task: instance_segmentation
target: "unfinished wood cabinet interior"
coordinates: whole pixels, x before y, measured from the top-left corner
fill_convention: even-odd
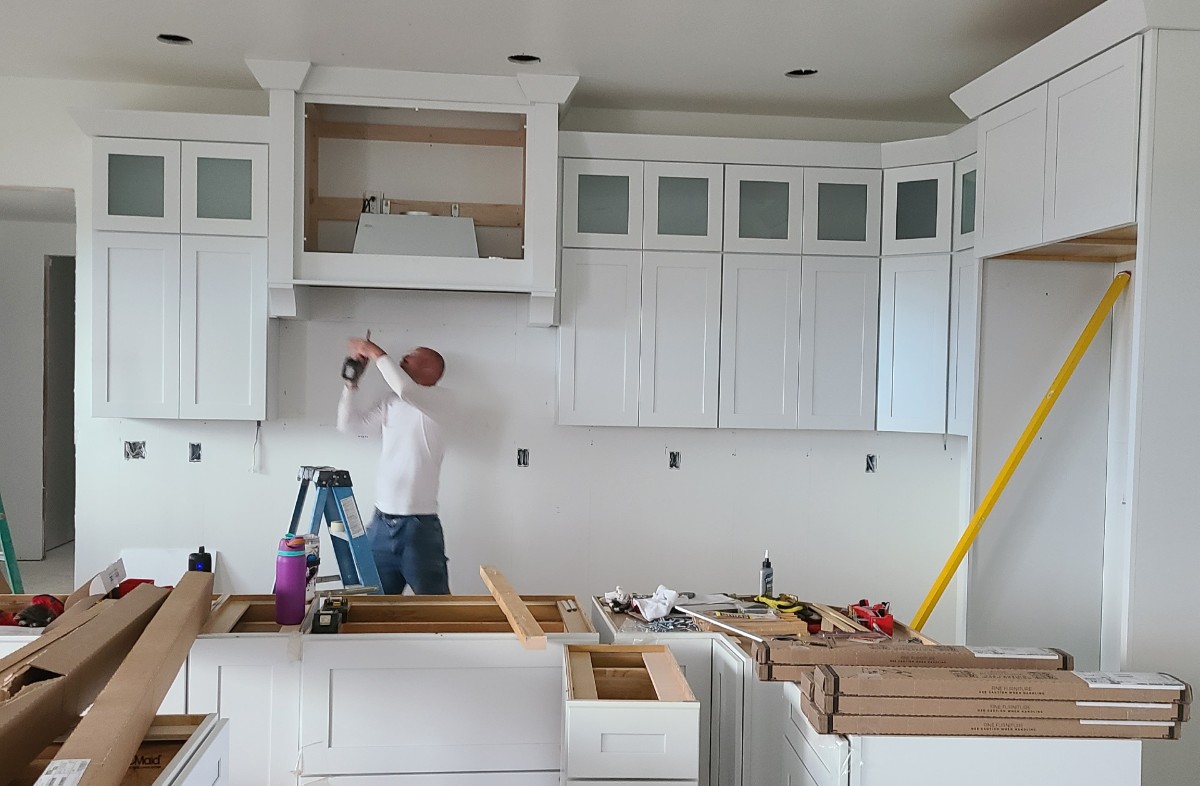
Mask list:
[[[353,247],[355,225],[364,206],[364,194],[375,194],[388,201],[390,214],[416,213],[472,218],[475,224],[480,258],[499,257],[518,260],[523,257],[525,214],[525,172],[526,140],[524,115],[506,113],[460,112],[305,103],[303,228],[304,252],[349,253]],[[377,204],[368,212],[383,212]]]

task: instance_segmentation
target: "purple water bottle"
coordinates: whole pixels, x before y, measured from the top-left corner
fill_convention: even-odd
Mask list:
[[[297,625],[303,620],[305,609],[306,563],[305,538],[289,534],[280,540],[277,553],[275,589],[275,622],[281,625]]]

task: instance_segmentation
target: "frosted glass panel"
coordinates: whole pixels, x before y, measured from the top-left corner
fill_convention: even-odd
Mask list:
[[[108,216],[164,217],[164,158],[157,156],[110,154],[108,158]]]
[[[577,231],[581,233],[624,235],[629,234],[629,180],[628,176],[580,174],[578,180],[578,190]]]
[[[658,181],[658,208],[657,231],[659,235],[707,236],[708,232],[708,204],[709,182],[706,178],[660,177]]]
[[[739,219],[739,238],[788,240],[789,190],[789,182],[743,180],[740,184]]]
[[[252,161],[247,159],[201,158],[196,158],[196,201],[198,218],[248,220],[252,219]]]
[[[821,240],[848,241],[865,241],[867,230],[867,205],[868,189],[866,184],[832,183],[818,183],[818,195],[817,238]]]
[[[896,238],[901,240],[929,238],[935,238],[937,233],[938,183],[936,179],[901,182],[897,183],[896,214]]]
[[[962,204],[962,213],[960,219],[960,234],[968,234],[973,232],[975,228],[976,198],[976,171],[972,170],[963,174],[961,181]]]

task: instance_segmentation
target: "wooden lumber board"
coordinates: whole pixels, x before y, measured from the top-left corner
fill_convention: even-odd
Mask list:
[[[682,702],[695,701],[694,695],[685,681],[679,668],[668,650],[664,650],[654,652],[645,652],[642,657],[647,671],[653,684],[659,700],[666,702]]]
[[[817,603],[809,603],[821,615],[823,619],[829,619],[834,622],[836,630],[840,630],[846,632],[862,632],[868,630],[865,626],[852,619],[844,613],[830,606]]]
[[[509,582],[495,566],[483,565],[480,569],[480,574],[484,582],[509,621],[513,631],[526,649],[546,649],[547,643],[546,634]]]
[[[219,610],[211,612],[207,622],[200,631],[200,635],[229,633],[250,607],[250,601],[232,599],[222,605]]]
[[[348,621],[340,625],[339,630],[344,633],[510,633],[514,631],[510,622],[503,620],[491,622],[361,622]],[[542,629],[544,633],[564,633],[562,625],[557,623],[545,623]]]
[[[591,654],[585,651],[569,651],[568,656],[570,682],[569,689],[569,695],[570,699],[593,700],[598,700],[598,692],[592,667]]]
[[[471,145],[497,147],[525,147],[526,137],[524,129],[455,128],[451,127],[421,126],[360,122],[339,122],[319,120],[315,123],[318,138],[376,141],[411,142],[429,144]]]
[[[405,200],[389,196],[391,214],[397,214],[409,211],[421,211],[443,216],[452,215],[453,204],[459,205],[459,216],[472,218],[477,226],[505,228],[521,228],[524,224],[524,210],[522,204]],[[312,221],[358,221],[362,206],[362,199],[358,197],[343,197],[314,195],[306,204],[306,222],[310,216]]]
[[[558,600],[556,605],[563,622],[565,632],[572,633],[589,633],[594,632],[590,623],[581,610],[578,603],[573,599]]]

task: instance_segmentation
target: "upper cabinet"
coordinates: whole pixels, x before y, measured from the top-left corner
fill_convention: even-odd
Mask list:
[[[884,255],[925,254],[950,251],[952,240],[952,210],[954,165],[949,162],[887,169],[884,173],[883,222],[882,251]]]
[[[563,247],[642,248],[643,190],[643,163],[639,161],[568,159],[563,161],[562,240]]]
[[[1141,39],[1136,36],[1081,64],[1062,75],[982,115],[979,120],[979,170],[980,234],[975,245],[980,256],[994,256],[1130,224],[1136,220],[1136,189],[1141,71]]]
[[[880,252],[880,220],[882,185],[882,173],[878,170],[808,168],[804,173],[804,233],[803,246],[805,254],[864,256],[877,256]]]
[[[723,166],[716,164],[646,162],[644,166],[644,220],[642,224],[642,249],[661,250],[720,251],[722,238],[722,200]]]
[[[804,169],[796,167],[727,165],[725,169],[725,214],[724,251],[797,254],[802,250],[804,226],[803,211]]]
[[[973,247],[975,243],[977,176],[977,155],[973,154],[956,162],[954,168],[953,250],[958,251]]]
[[[149,139],[124,139],[103,137],[93,140],[94,172],[93,225],[96,230],[117,231],[267,236],[267,146],[258,144],[227,144]]]

